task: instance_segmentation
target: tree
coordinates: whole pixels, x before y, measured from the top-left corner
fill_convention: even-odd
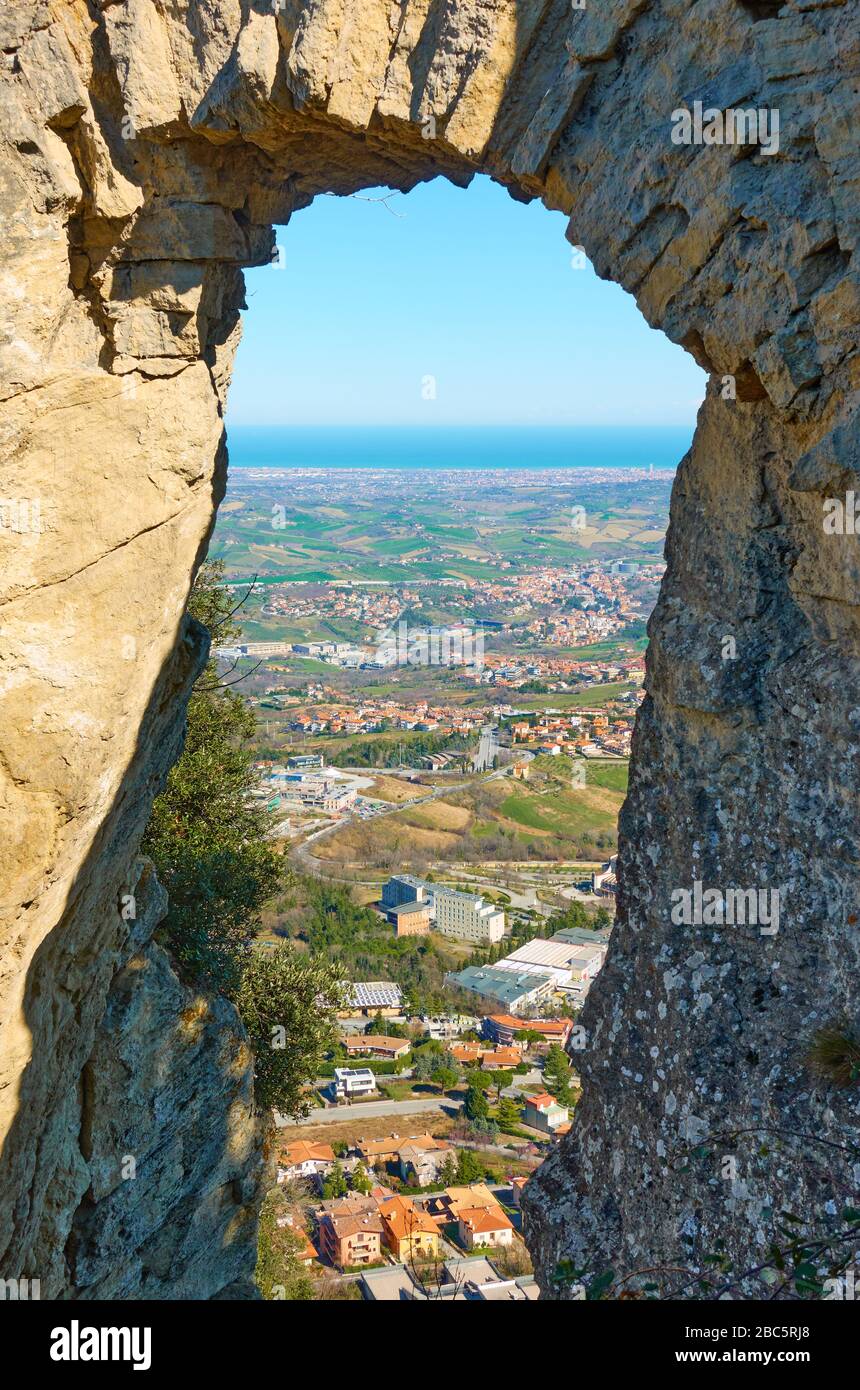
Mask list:
[[[319,1068],[333,1041],[336,1026],[335,1011],[343,1001],[336,968],[323,961],[299,954],[286,944],[271,950],[254,950],[248,958],[239,991],[238,1006],[254,1052],[255,1070],[255,1094],[258,1105],[295,1116],[307,1114],[311,1108],[301,1089],[305,1082],[318,1074]]]
[[[492,1080],[490,1074],[478,1068],[466,1071],[465,1080],[467,1088],[474,1088],[481,1091],[488,1091],[492,1085]]]
[[[517,1129],[521,1119],[519,1107],[511,1097],[502,1097],[497,1110],[497,1121],[502,1130],[509,1131]]]
[[[365,1035],[378,1036],[387,1036],[408,1039],[409,1035],[406,1026],[377,1016],[371,1022],[365,1031]]]
[[[493,1072],[492,1077],[493,1085],[495,1090],[497,1103],[501,1098],[501,1092],[510,1086],[513,1079],[514,1074],[512,1070],[498,1069]]]
[[[446,1188],[452,1186],[456,1183],[458,1176],[458,1168],[457,1161],[453,1152],[449,1152],[446,1158],[439,1175],[439,1180]]]
[[[154,861],[159,878],[169,894],[169,908],[159,933],[188,981],[235,997],[250,944],[258,928],[262,906],[278,887],[283,877],[283,857],[267,838],[271,823],[269,813],[249,798],[257,783],[249,743],[255,731],[255,715],[240,695],[219,685],[215,659],[210,659],[194,690],[188,706],[186,743],[154,805],[141,847]],[[207,561],[199,572],[189,599],[188,612],[221,642],[235,639],[240,630],[233,620],[234,603],[222,583],[223,565]]]
[[[570,1063],[563,1049],[557,1044],[552,1044],[548,1051],[544,1066],[544,1079],[547,1084],[557,1087],[567,1083],[570,1069]]]
[[[423,1081],[429,1081],[437,1068],[437,1058],[422,1051],[415,1057],[413,1065],[413,1075],[416,1080]]]
[[[352,1186],[354,1190],[360,1193],[365,1194],[370,1193],[372,1186],[372,1182],[363,1164],[359,1162],[353,1172],[352,1177]]]
[[[458,1152],[458,1180],[464,1184],[472,1184],[483,1180],[486,1175],[485,1167],[473,1151],[461,1148]]]
[[[437,1068],[432,1074],[431,1080],[443,1091],[451,1090],[457,1084],[457,1072],[448,1067],[443,1066]]]
[[[485,1125],[489,1119],[489,1105],[484,1090],[470,1083],[467,1093],[464,1107],[467,1118],[475,1125]]]
[[[278,1218],[289,1214],[284,1193],[277,1186],[269,1192],[261,1208],[258,1232],[258,1253],[255,1281],[264,1300],[310,1301],[316,1297],[313,1281],[298,1258],[305,1244],[300,1234],[291,1224],[278,1225]]]
[[[576,1099],[576,1094],[568,1078],[557,1085],[554,1092],[555,1098],[558,1103],[570,1109],[574,1106]]]
[[[343,1168],[339,1159],[336,1159],[331,1171],[323,1180],[322,1190],[324,1199],[329,1200],[345,1196],[348,1190]]]

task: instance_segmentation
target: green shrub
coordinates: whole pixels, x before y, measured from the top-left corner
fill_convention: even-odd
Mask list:
[[[302,1092],[303,1083],[319,1074],[325,1054],[331,1047],[336,1026],[335,1011],[343,1002],[335,968],[284,946],[269,951],[252,953],[241,981],[238,1006],[254,1052],[255,1068],[255,1094],[258,1105],[296,1116],[309,1113],[311,1105]]]

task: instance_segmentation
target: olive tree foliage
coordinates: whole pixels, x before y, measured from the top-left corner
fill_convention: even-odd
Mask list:
[[[325,961],[301,955],[289,946],[252,952],[244,969],[237,1001],[241,1016],[248,1032],[255,1058],[255,1095],[258,1104],[295,1116],[308,1114],[311,1106],[303,1091],[303,1083],[316,1076],[327,1051],[332,1047],[336,1029],[335,1010],[344,1002],[335,969]]]
[[[257,784],[250,744],[256,727],[253,711],[227,678],[219,678],[215,660],[210,658],[190,697],[185,746],[155,803],[142,845],[169,895],[169,908],[157,935],[171,953],[183,978],[200,990],[224,993],[237,1004],[255,1053],[255,1087],[258,1104],[298,1114],[303,1083],[313,1078],[322,1055],[331,1042],[337,983],[329,966],[283,946],[269,952],[254,943],[264,905],[284,883],[287,870],[280,848],[270,839],[271,814],[250,796]],[[232,643],[240,634],[234,601],[223,585],[223,565],[208,561],[201,567],[189,599],[188,612],[208,628],[214,644]]]
[[[235,997],[263,906],[282,883],[283,857],[267,836],[272,824],[266,809],[250,800],[256,781],[249,744],[255,729],[255,716],[241,694],[219,682],[215,660],[210,658],[190,697],[185,745],[154,805],[142,848],[152,859],[169,897],[169,909],[159,932],[188,982]],[[233,617],[233,600],[221,582],[223,567],[209,561],[202,566],[189,598],[188,612],[210,629],[214,643],[235,640],[240,630]]]

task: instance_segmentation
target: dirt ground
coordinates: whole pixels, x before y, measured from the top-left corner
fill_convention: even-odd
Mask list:
[[[351,1142],[360,1136],[366,1139],[384,1138],[395,1132],[402,1135],[429,1133],[435,1137],[444,1137],[451,1128],[452,1120],[441,1111],[432,1110],[425,1113],[410,1114],[406,1116],[384,1116],[352,1117],[341,1124],[331,1123],[316,1126],[304,1125],[298,1130],[281,1131],[278,1138],[284,1146],[298,1138],[313,1143]]]

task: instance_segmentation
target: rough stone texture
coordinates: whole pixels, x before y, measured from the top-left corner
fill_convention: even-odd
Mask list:
[[[0,497],[20,504],[0,532],[4,596],[0,817],[6,861],[0,958],[1,1272],[39,1277],[53,1290],[216,1294],[237,1284],[243,1221],[224,1196],[235,1132],[247,1142],[247,1081],[233,1069],[207,1179],[191,1153],[211,1143],[198,1102],[212,1084],[211,1061],[195,1050],[172,1081],[166,1042],[187,1007],[165,960],[153,950],[132,970],[118,904],[135,880],[135,852],[152,797],[180,743],[184,702],[201,653],[180,615],[224,486],[223,407],[237,338],[242,266],[268,260],[272,229],[320,194],[488,171],[521,199],[536,197],[571,214],[569,238],[714,376],[693,447],[676,482],[666,582],[653,625],[648,681],[622,829],[620,915],[607,966],[587,1008],[586,1090],[574,1130],[532,1186],[527,1219],[545,1292],[560,1258],[626,1274],[646,1264],[691,1263],[730,1235],[742,1262],[759,1254],[772,1207],[817,1208],[841,1175],[824,1178],[808,1142],[785,1136],[779,1157],[762,1158],[760,1140],[734,1143],[740,1170],[733,1188],[701,1157],[680,1173],[679,1150],[703,1135],[763,1126],[837,1141],[857,1120],[849,1100],[811,1089],[802,1062],[810,1033],[837,1014],[856,1019],[856,644],[858,565],[854,539],[823,536],[821,500],[858,483],[858,28],[849,3],[593,0],[581,11],[564,0],[284,0],[22,0],[0,13],[0,208],[4,227],[0,337]],[[670,892],[701,877],[708,885],[783,888],[781,933],[671,926]],[[691,102],[780,109],[780,152],[670,143],[670,112]],[[189,1120],[153,1100],[158,1155],[182,1151],[175,1163],[112,1189],[111,1146],[133,1153],[156,1072]],[[126,1106],[107,1080],[125,1066],[139,1077]],[[252,1210],[257,1155],[248,1151],[245,1198]],[[212,1233],[236,1228],[234,1247],[222,1259]],[[98,1112],[81,1131],[81,1095],[95,1098]],[[721,660],[723,636],[736,636],[737,661]],[[722,399],[723,375],[736,376],[738,400]],[[182,1231],[158,1234],[180,1204]]]

